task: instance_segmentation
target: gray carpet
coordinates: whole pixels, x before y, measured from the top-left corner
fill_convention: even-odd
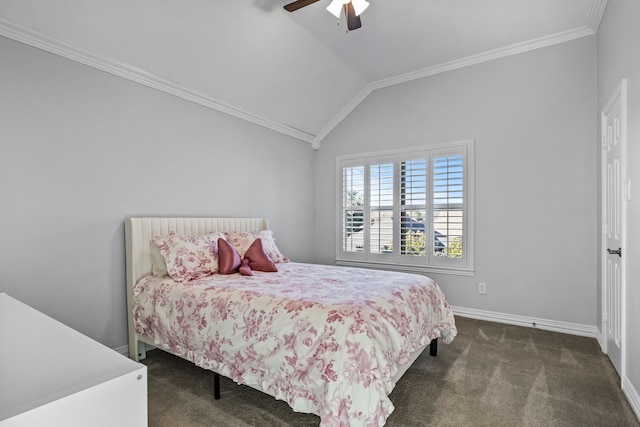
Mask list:
[[[640,425],[620,388],[620,380],[606,356],[602,354],[595,339],[457,317],[458,335],[450,345],[439,344],[437,357],[430,357],[426,350],[397,384],[390,397],[396,408],[388,420],[386,426],[510,426],[578,426],[619,427]],[[240,386],[225,378],[221,380],[221,400],[213,400],[213,374],[179,358],[154,349],[143,363],[148,366],[149,426],[227,426],[231,427],[258,426],[319,426],[319,416],[295,413],[285,403],[245,386]]]

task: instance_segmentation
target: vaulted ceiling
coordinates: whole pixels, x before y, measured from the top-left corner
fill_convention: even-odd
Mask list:
[[[339,21],[325,9],[331,0],[322,0],[290,14],[282,8],[287,0],[55,0],[1,0],[0,5],[0,35],[5,36],[258,124],[318,146],[320,141],[365,98],[376,89],[517,53],[595,34],[608,0],[370,0],[370,6],[361,16],[362,28],[347,33],[344,19]]]

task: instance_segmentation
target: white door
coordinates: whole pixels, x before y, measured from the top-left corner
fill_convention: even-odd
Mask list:
[[[609,100],[602,112],[601,132],[602,136],[602,206],[603,225],[602,230],[602,254],[603,276],[602,313],[604,349],[620,376],[624,366],[623,360],[625,273],[625,250],[624,246],[625,226],[625,207],[628,194],[625,157],[626,139],[626,80],[623,80]]]

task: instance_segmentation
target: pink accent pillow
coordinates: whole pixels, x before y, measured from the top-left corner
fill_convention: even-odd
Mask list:
[[[245,258],[245,259],[242,260],[242,263],[239,269],[239,271],[242,275],[249,276],[253,276],[253,272],[250,266],[249,265],[249,260]]]
[[[264,250],[261,239],[256,239],[245,252],[243,261],[248,260],[249,267],[253,270],[267,272],[277,272],[278,270],[275,264]]]
[[[169,235],[163,236],[157,236],[152,239],[153,244],[156,246],[163,259],[166,264],[166,271],[174,280],[181,283],[205,277],[216,273],[218,269],[218,253],[217,242],[219,238],[224,238],[224,234],[216,232],[200,236],[177,235],[173,230]]]
[[[219,263],[218,272],[223,275],[230,274],[238,272],[240,266],[242,262],[239,254],[237,250],[228,242],[223,238],[218,238],[218,247]]]
[[[251,245],[256,239],[262,240],[262,244],[265,252],[274,263],[289,262],[289,259],[280,252],[276,245],[272,230],[262,230],[258,231],[250,232],[229,231],[225,232],[226,240],[232,244],[238,251],[242,258]]]

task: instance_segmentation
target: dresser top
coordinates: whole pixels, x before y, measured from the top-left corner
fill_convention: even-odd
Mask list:
[[[0,293],[0,421],[110,380],[144,367],[136,362],[15,299],[4,293]]]

